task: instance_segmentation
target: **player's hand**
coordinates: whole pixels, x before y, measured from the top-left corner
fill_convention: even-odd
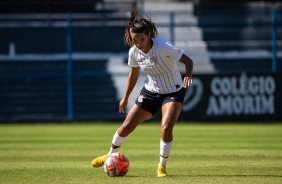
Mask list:
[[[128,103],[128,99],[124,98],[120,101],[119,106],[119,113],[124,113],[125,111],[125,109]]]
[[[192,84],[192,77],[184,77],[183,82],[183,87],[186,88]]]

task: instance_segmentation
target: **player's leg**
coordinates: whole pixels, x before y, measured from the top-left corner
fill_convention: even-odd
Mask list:
[[[99,167],[103,166],[104,162],[108,155],[112,153],[117,152],[120,147],[125,141],[127,137],[138,125],[152,116],[152,114],[142,109],[135,104],[129,112],[126,118],[123,123],[117,130],[112,140],[112,145],[110,149],[109,153],[102,156],[98,157],[92,161],[92,166],[95,167]]]
[[[162,114],[161,131],[160,150],[160,161],[158,165],[158,169],[157,171],[158,177],[163,177],[167,175],[166,170],[166,165],[168,157],[169,157],[173,142],[173,129],[181,111],[182,105],[180,102],[168,102],[170,103],[165,103],[162,107]]]
[[[112,146],[109,153],[110,154],[118,151],[118,149],[125,141],[128,135],[132,132],[133,132],[136,127],[141,123],[148,119],[153,115],[134,104],[133,108],[130,111],[123,123],[117,130],[115,135],[113,138],[112,142]]]

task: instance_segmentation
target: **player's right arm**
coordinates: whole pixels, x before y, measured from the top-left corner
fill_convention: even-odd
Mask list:
[[[128,99],[136,84],[139,76],[140,67],[130,67],[130,72],[128,76],[128,79],[126,89],[124,96],[120,102],[119,105],[119,111],[120,113],[124,113],[124,110],[128,103]]]

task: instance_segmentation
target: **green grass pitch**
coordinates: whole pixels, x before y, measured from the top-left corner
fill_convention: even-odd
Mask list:
[[[160,125],[155,122],[146,122],[140,125],[128,138],[125,144],[121,147],[120,152],[125,154],[130,159],[130,166],[129,171],[125,177],[117,178],[108,177],[102,168],[91,168],[91,162],[94,157],[107,153],[111,144],[111,139],[120,123],[99,122],[91,123],[54,124],[24,124],[0,125],[0,183],[25,183],[29,184],[50,183],[54,184],[73,183],[99,183],[144,184],[201,183],[226,183],[230,184],[237,183],[263,184],[268,183],[282,183],[282,123],[272,124],[249,124],[237,123],[208,124],[196,122],[178,122],[174,129],[174,142],[171,154],[167,166],[168,177],[162,178],[156,178],[156,170],[159,159],[159,149]]]

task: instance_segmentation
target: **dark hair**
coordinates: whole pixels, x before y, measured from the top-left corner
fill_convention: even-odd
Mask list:
[[[131,13],[130,19],[129,19],[127,28],[125,30],[124,41],[126,45],[132,46],[132,39],[130,35],[130,31],[136,33],[144,33],[147,35],[151,34],[150,35],[150,37],[153,38],[157,36],[159,34],[155,25],[151,20],[151,16],[147,14],[147,19],[140,17],[136,15],[137,13],[136,7],[133,7],[130,13]]]

